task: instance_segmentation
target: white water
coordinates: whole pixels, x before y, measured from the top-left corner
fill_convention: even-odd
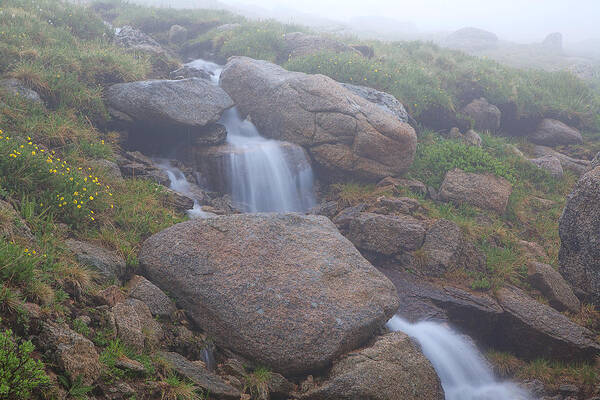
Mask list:
[[[211,76],[211,81],[216,85],[218,85],[220,74],[222,70],[222,66],[202,59],[198,59],[185,64],[185,65],[190,67],[207,71]]]
[[[530,398],[526,392],[509,382],[501,382],[497,380],[487,363],[474,345],[449,328],[439,323],[425,321],[412,324],[395,315],[386,325],[390,330],[403,332],[416,340],[421,346],[424,355],[429,359],[440,378],[445,394],[446,400],[525,400]]]
[[[304,151],[300,146],[267,139],[261,136],[257,129],[250,121],[241,119],[236,107],[226,111],[223,115],[220,122],[227,128],[227,143],[233,148],[224,167],[233,201],[247,212],[301,212],[307,210],[315,205],[313,173]]]
[[[202,210],[201,206],[196,199],[194,193],[192,192],[190,184],[181,170],[171,165],[169,161],[165,160],[158,160],[155,164],[156,166],[166,172],[170,181],[170,189],[175,191],[194,200],[193,208],[187,211],[190,218],[206,218],[212,215]]]

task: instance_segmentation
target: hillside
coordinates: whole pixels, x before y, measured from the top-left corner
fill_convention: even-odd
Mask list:
[[[270,21],[251,21],[227,11],[162,9],[104,0],[81,6],[54,0],[4,0],[0,13],[0,288],[0,398],[195,399],[343,399],[352,391],[360,398],[457,399],[424,344],[414,345],[419,320],[443,322],[470,336],[494,367],[485,378],[511,392],[545,398],[592,398],[599,394],[600,281],[597,277],[598,161],[600,121],[600,91],[570,73],[517,69],[424,42],[387,42],[321,34],[307,28]],[[501,386],[507,378],[521,386]],[[457,334],[449,343],[462,343]]]

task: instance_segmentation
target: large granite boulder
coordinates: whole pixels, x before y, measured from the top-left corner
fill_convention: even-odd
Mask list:
[[[345,44],[334,39],[321,35],[311,35],[300,32],[292,32],[284,35],[283,38],[285,50],[285,54],[280,55],[282,59],[285,60],[292,58],[302,57],[318,53],[325,51],[338,53],[351,52],[357,54],[361,54],[360,52]]]
[[[430,362],[408,336],[401,332],[393,332],[380,337],[370,346],[351,353],[345,356],[335,364],[329,374],[328,380],[320,386],[303,395],[301,399],[312,400],[336,400],[349,399],[394,400],[416,399],[425,400],[444,400],[444,393],[440,381]]]
[[[235,101],[243,115],[248,115],[264,136],[295,143],[306,147],[323,179],[347,178],[367,180],[378,180],[387,176],[395,176],[405,171],[412,163],[416,147],[416,134],[411,126],[400,121],[393,115],[350,91],[328,77],[287,71],[277,65],[244,57],[232,57],[221,74],[221,85]]]
[[[328,218],[320,216],[305,216],[293,214],[241,214],[194,220],[178,224],[154,235],[143,244],[138,258],[146,276],[163,290],[171,294],[190,317],[222,346],[285,374],[300,374],[325,368],[336,357],[361,345],[395,313],[398,303],[393,284],[363,258],[353,245],[340,234]]]
[[[536,144],[548,146],[554,146],[574,144],[582,144],[583,140],[581,133],[577,130],[568,126],[560,121],[546,118],[541,121],[536,130],[528,135],[528,139]]]
[[[498,46],[499,39],[494,33],[477,28],[471,27],[465,27],[453,32],[444,39],[443,44],[447,47],[453,48],[469,52],[475,52],[492,49]]]
[[[494,211],[500,214],[504,213],[508,204],[509,198],[512,192],[512,185],[506,179],[490,174],[468,173],[459,169],[455,169],[447,172],[440,188],[439,197],[444,201],[449,201],[459,204],[469,204],[484,209]]]
[[[594,304],[600,305],[600,168],[595,168],[582,176],[568,197],[567,201],[559,222],[559,233],[561,240],[561,245],[559,253],[559,263],[561,273],[570,284],[589,295]]]
[[[119,120],[131,123],[135,123],[151,127],[165,127],[183,130],[191,133],[202,132],[201,128],[217,122],[225,110],[233,106],[233,101],[221,88],[204,79],[194,78],[177,80],[151,80],[116,84],[109,87],[106,96],[109,107],[113,116]]]
[[[462,109],[462,113],[474,120],[474,128],[477,130],[496,132],[500,127],[501,119],[501,112],[499,108],[491,104],[484,98],[480,98],[474,100]]]

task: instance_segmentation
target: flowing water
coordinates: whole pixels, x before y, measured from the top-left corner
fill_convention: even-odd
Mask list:
[[[170,189],[171,189],[194,200],[193,208],[187,211],[189,216],[192,218],[205,218],[211,215],[203,211],[195,196],[187,179],[181,170],[171,165],[171,163],[167,160],[160,159],[155,161],[156,166],[166,172],[170,181]]]
[[[462,336],[440,323],[425,321],[412,324],[395,315],[387,324],[388,328],[394,331],[402,331],[417,341],[421,346],[424,355],[429,359],[440,378],[447,400],[526,400],[530,399],[527,393],[510,382],[501,382],[496,379],[490,367],[474,345]]]

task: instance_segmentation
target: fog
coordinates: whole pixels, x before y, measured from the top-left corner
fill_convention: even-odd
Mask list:
[[[441,31],[448,32],[467,26],[477,27],[496,33],[501,39],[524,43],[541,41],[550,32],[562,32],[565,42],[577,42],[593,38],[600,38],[600,0],[511,0],[493,1],[471,0],[423,0],[419,1],[383,0],[220,0],[227,4],[237,6],[250,13],[254,7],[257,14],[268,10],[272,15],[305,22],[308,13],[312,17],[325,18],[335,21],[350,23],[360,16],[385,17],[388,21],[382,21],[383,28],[390,27],[396,19],[400,31],[412,26],[420,35]],[[302,16],[300,18],[289,17],[292,15]],[[359,30],[361,26],[352,26]]]

